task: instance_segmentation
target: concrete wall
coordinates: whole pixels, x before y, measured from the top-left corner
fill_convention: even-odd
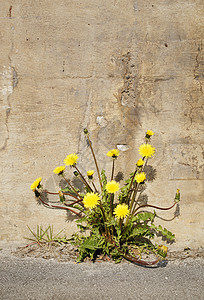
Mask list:
[[[125,145],[125,149],[119,157],[116,170],[128,174],[133,171],[135,163],[139,157],[138,146],[142,143],[145,131],[150,128],[156,133],[152,140],[157,152],[149,163],[156,171],[154,180],[149,181],[146,192],[149,204],[171,205],[177,187],[181,189],[180,216],[171,221],[161,221],[162,225],[173,231],[177,237],[177,242],[174,247],[195,247],[203,246],[204,223],[203,218],[204,182],[203,159],[204,155],[203,88],[203,49],[204,23],[203,16],[204,4],[202,0],[85,0],[81,1],[71,0],[42,1],[20,0],[6,1],[0,0],[1,39],[0,72],[0,127],[1,139],[0,143],[1,177],[0,198],[1,218],[0,223],[2,240],[20,240],[29,235],[26,224],[35,229],[37,224],[53,224],[57,232],[62,226],[69,235],[75,228],[75,224],[71,221],[72,217],[64,211],[50,210],[36,204],[30,185],[38,177],[43,177],[43,185],[58,191],[56,185],[58,178],[51,173],[55,167],[61,165],[65,156],[75,151],[80,155],[79,166],[82,170],[93,168],[93,162],[87,163],[90,156],[83,133],[83,128],[87,127],[90,131],[100,167],[110,168],[110,161],[106,156],[106,152],[117,145]],[[175,215],[173,211],[160,216],[170,219]],[[72,178],[72,170],[68,168],[67,176]]]

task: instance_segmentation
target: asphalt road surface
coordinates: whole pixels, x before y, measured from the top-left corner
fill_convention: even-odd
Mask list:
[[[85,263],[77,264],[73,262],[64,263],[51,260],[28,258],[19,258],[9,255],[4,255],[0,254],[0,299],[3,300],[83,300],[97,300],[104,299],[111,300],[154,299],[158,300],[191,299],[204,299],[204,259],[190,259],[182,261],[169,262],[167,265],[164,264],[157,268],[145,268],[129,263],[116,264],[104,262],[102,263]]]

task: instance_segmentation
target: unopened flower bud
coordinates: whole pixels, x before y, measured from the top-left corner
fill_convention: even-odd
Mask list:
[[[59,193],[60,200],[62,203],[66,200],[65,199],[64,195],[62,191],[57,192]]]
[[[58,192],[60,197],[64,196],[63,195],[63,192],[61,191]]]
[[[84,134],[87,135],[88,133],[88,131],[85,127],[84,132]]]
[[[77,177],[79,174],[77,171],[74,171],[73,174]]]
[[[177,204],[180,200],[180,189],[177,189],[175,197],[175,202],[177,202]]]

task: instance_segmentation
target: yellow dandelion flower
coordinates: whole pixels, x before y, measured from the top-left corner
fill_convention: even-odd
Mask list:
[[[60,175],[58,174],[62,174],[65,169],[65,166],[58,166],[60,167],[56,167],[53,171],[54,173]]]
[[[154,135],[154,132],[151,130],[147,130],[146,135],[147,138],[152,137],[150,136]]]
[[[113,193],[117,192],[120,188],[119,182],[118,184],[117,182],[113,180],[109,182],[107,182],[106,187],[107,192],[109,193]]]
[[[135,180],[138,182],[136,183],[140,183],[144,182],[145,178],[146,180],[146,174],[143,172],[141,172],[135,175]]]
[[[94,170],[91,170],[87,171],[87,176],[89,177],[93,176],[93,175],[95,171]]]
[[[139,167],[143,166],[144,162],[144,160],[143,159],[139,159],[137,162],[137,166]]]
[[[167,254],[168,250],[168,249],[169,248],[164,245],[159,245],[158,248],[158,250],[164,253],[165,254]]]
[[[114,213],[118,219],[122,218],[121,219],[126,217],[130,212],[128,208],[128,205],[126,204],[118,204],[114,210]]]
[[[64,163],[67,165],[68,165],[72,166],[76,164],[78,159],[78,155],[74,153],[73,153],[69,155],[64,159]]]
[[[96,207],[99,203],[100,199],[99,195],[92,192],[93,193],[87,193],[84,197],[83,201],[85,208],[89,208],[91,209]]]
[[[139,148],[139,154],[143,156],[144,157],[149,157],[153,156],[155,152],[155,148],[149,144],[142,144]]]
[[[42,178],[40,177],[38,178],[34,181],[30,187],[31,190],[35,191],[36,189],[37,188],[38,188],[41,182]]]
[[[117,149],[114,149],[110,150],[107,154],[107,156],[115,158],[119,156],[119,150]]]

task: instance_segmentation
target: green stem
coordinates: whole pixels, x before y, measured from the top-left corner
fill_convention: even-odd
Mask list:
[[[134,214],[131,214],[132,206],[133,208],[134,198],[134,194],[135,196],[138,190],[139,186],[139,185],[137,182],[136,185],[131,201],[129,208],[130,212],[130,213],[127,217],[125,222],[125,226],[127,226],[129,218],[130,218],[130,216]]]
[[[136,182],[136,186],[134,190],[130,205],[130,206],[129,208],[131,213],[132,209],[135,199],[137,193],[139,188],[139,184],[137,183]]]
[[[113,207],[114,195],[112,192],[109,196],[110,200],[110,215],[112,218],[113,214]]]
[[[119,221],[119,226],[121,230],[121,235],[122,233],[122,227],[123,219],[121,217]]]
[[[101,178],[97,162],[94,152],[92,146],[92,144],[89,138],[89,136],[87,133],[87,137],[91,151],[93,156],[96,167],[99,180],[100,185],[101,187],[101,191],[103,191],[102,181]]]
[[[137,167],[133,175],[128,189],[127,194],[126,200],[125,203],[126,203],[130,202],[128,201],[129,197],[129,194],[131,190],[134,179],[137,171]]]
[[[75,164],[74,166],[75,168],[79,174],[83,182],[92,193],[93,191],[92,189],[84,177],[76,166]]]
[[[136,195],[138,191],[139,185],[139,183],[136,183],[136,186],[134,190],[130,205],[130,212],[131,212],[134,202]],[[138,169],[137,167],[133,175],[130,186],[128,192],[129,195],[129,193],[131,190],[132,185],[134,181],[134,178]],[[144,164],[140,170],[140,172],[142,172],[147,163],[148,159],[149,158],[147,158]],[[126,226],[129,219],[130,215],[129,215],[126,220],[125,224]],[[143,161],[145,158],[146,157],[143,157]],[[136,202],[135,204],[134,208],[136,206]],[[128,196],[127,194],[127,198]]]
[[[113,158],[112,170],[111,179],[112,182],[114,175],[115,162],[115,158]]]
[[[108,236],[108,232],[106,224],[106,219],[105,212],[102,205],[101,200],[100,202],[100,208],[102,213],[103,219],[105,229],[105,233],[107,237]]]
[[[135,201],[140,184],[139,186],[138,182],[136,188],[134,191],[133,198],[135,203],[133,203],[133,205],[131,209],[133,212],[135,210],[138,200],[137,198],[137,201]]]
[[[94,188],[96,193],[98,193],[97,189],[93,181],[92,180],[92,184]]]
[[[70,182],[70,181],[65,178],[64,174],[62,174],[62,176],[64,179],[68,184],[72,190],[76,193],[79,198],[83,200],[83,199],[76,190]]]

